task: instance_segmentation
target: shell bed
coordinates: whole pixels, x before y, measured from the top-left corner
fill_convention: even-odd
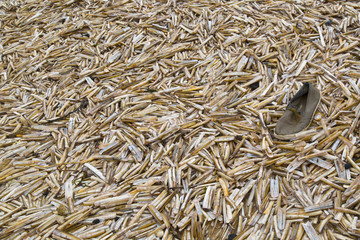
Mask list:
[[[72,240],[85,239],[113,240],[118,239],[184,239],[250,239],[257,240],[280,239],[308,239],[313,240],[360,239],[360,148],[359,144],[360,90],[360,5],[358,1],[275,0],[271,1],[227,1],[69,0],[1,0],[0,5],[0,239],[68,239]],[[274,129],[289,101],[305,82],[310,82],[321,91],[322,98],[310,127],[289,141],[275,139]]]

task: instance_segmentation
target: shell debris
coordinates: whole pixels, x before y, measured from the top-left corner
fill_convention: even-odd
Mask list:
[[[360,57],[359,5],[357,1],[253,1],[132,1],[124,0],[90,1],[61,0],[43,1],[2,0],[0,4],[0,239],[229,239],[231,235],[241,239],[360,239],[360,189],[360,129]],[[309,129],[298,134],[288,142],[274,138],[274,129],[289,101],[304,82],[310,82],[322,92],[322,99]]]

